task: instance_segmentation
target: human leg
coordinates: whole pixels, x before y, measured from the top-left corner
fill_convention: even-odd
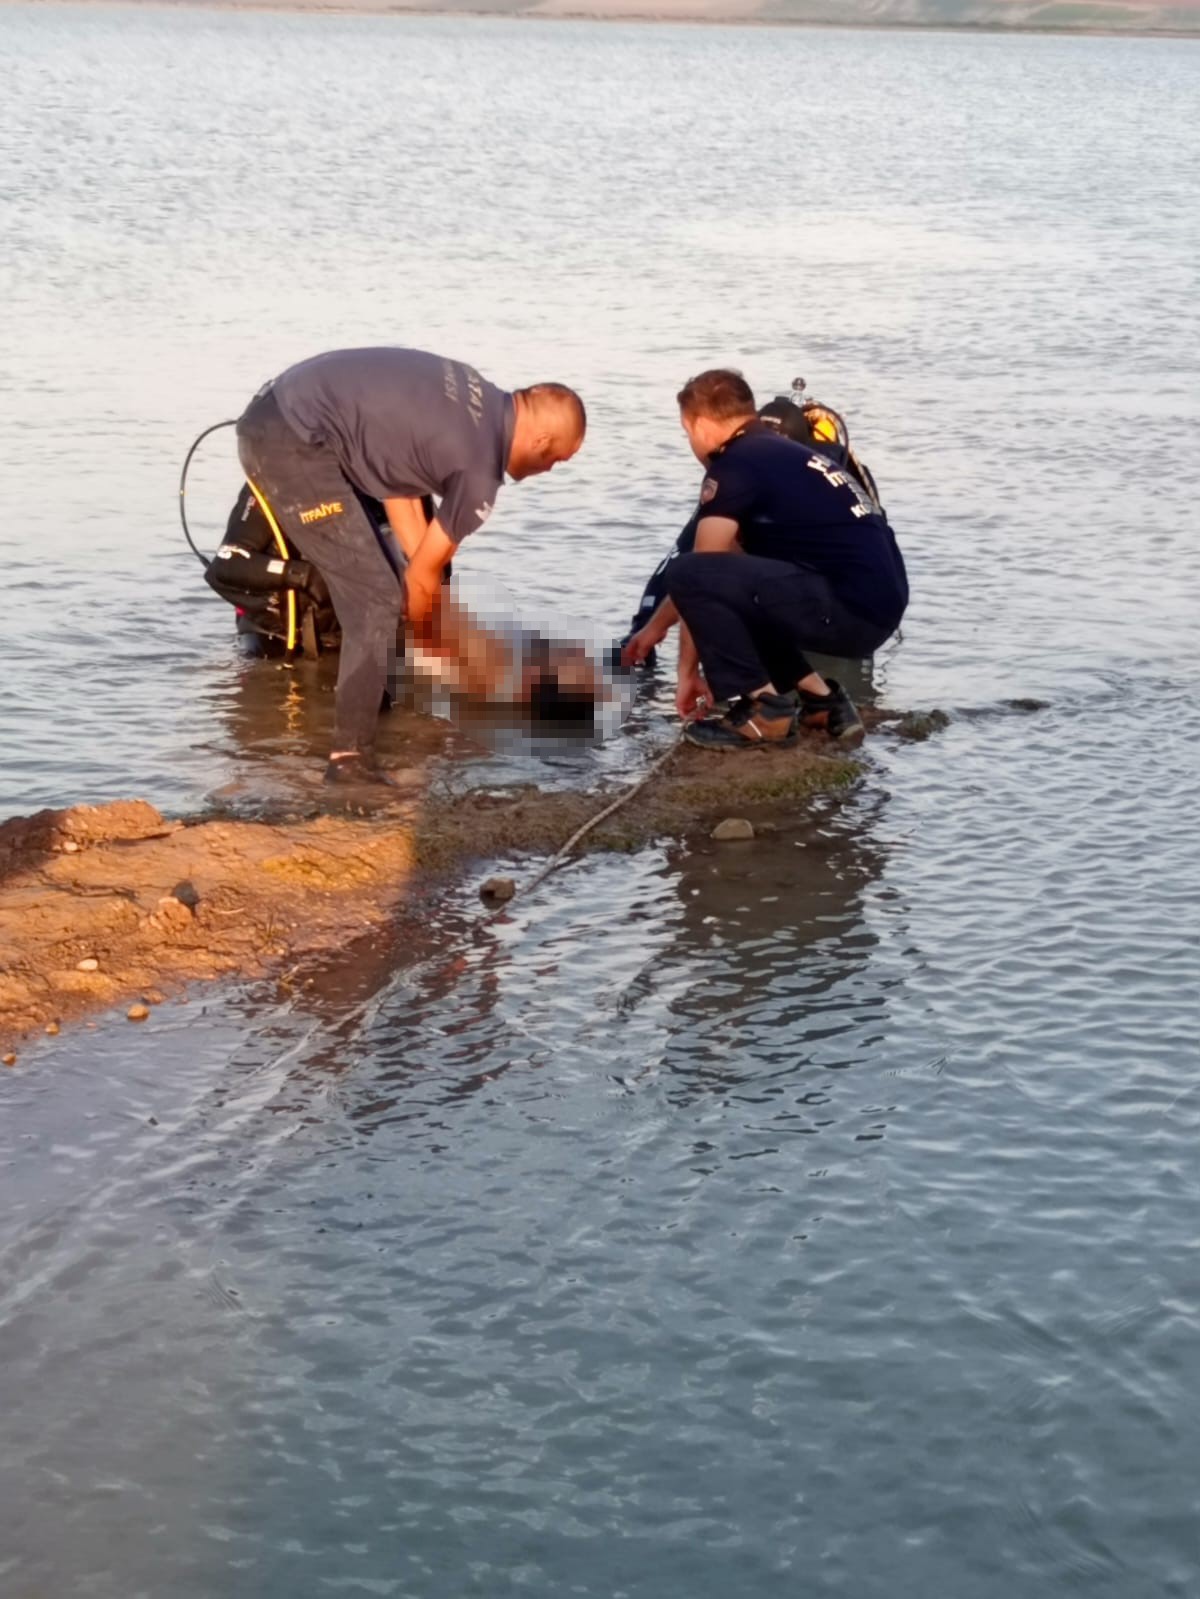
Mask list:
[[[238,425],[239,453],[249,481],[263,494],[286,538],[323,576],[343,635],[335,700],[334,757],[359,756],[370,762],[379,709],[394,653],[403,600],[401,581],[384,554],[369,519],[331,451],[304,443],[290,431],[270,393],[258,396]]]
[[[863,733],[861,719],[849,698],[836,682],[827,683],[812,669],[806,650],[847,657],[871,654],[891,632],[849,610],[820,574],[808,568],[750,556],[705,554],[681,557],[673,564],[671,595],[692,632],[708,682],[717,698],[755,696],[766,693],[799,692],[801,721],[810,726],[821,725],[840,743],[859,742]]]

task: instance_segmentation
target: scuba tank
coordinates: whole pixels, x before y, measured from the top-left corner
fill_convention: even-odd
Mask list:
[[[777,396],[759,409],[760,420],[786,436],[833,461],[838,467],[852,475],[867,495],[881,517],[885,515],[874,477],[864,463],[858,459],[850,445],[848,428],[840,413],[806,395],[806,379],[797,376],[793,381],[790,393]]]
[[[320,573],[303,559],[279,555],[271,528],[247,485],[243,485],[229,517],[223,543],[205,567],[204,579],[213,591],[237,610],[236,632],[250,653],[274,653],[276,647],[289,643],[288,609],[295,615],[295,637],[307,657],[319,655],[334,623],[328,592]]]

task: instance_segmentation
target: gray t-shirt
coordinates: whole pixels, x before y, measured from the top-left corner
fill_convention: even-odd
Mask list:
[[[333,452],[350,482],[373,498],[439,496],[438,521],[456,543],[486,522],[504,475],[514,426],[514,398],[481,377],[472,367],[429,353],[392,346],[328,352],[291,367],[274,382],[274,393],[286,422],[306,443],[324,445]]]

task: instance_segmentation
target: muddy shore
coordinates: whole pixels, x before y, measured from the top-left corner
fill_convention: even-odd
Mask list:
[[[914,0],[863,4],[860,8],[817,4],[810,0],[644,0],[448,0],[440,5],[437,0],[132,0],[142,9],[182,10],[199,8],[251,12],[268,11],[331,15],[479,18],[495,21],[605,22],[731,26],[924,33],[1081,35],[1195,39],[1200,36],[1200,13],[1195,0],[1138,0],[1122,5],[1099,0],[1071,0],[1057,6],[1048,0],[979,0],[951,16],[943,7]],[[38,5],[128,6],[131,0],[32,0]],[[0,7],[27,4],[31,0],[0,0]]]
[[[421,770],[413,770],[396,800],[369,815],[350,811],[268,821],[223,817],[170,821],[142,800],[48,811],[0,823],[0,1053],[7,1062],[33,1036],[120,1006],[140,1020],[156,1004],[198,982],[297,973],[359,938],[383,934],[397,919],[461,878],[464,868],[501,858],[528,857],[527,882],[542,861],[627,785],[605,790],[544,792],[533,787],[446,794]],[[581,848],[631,851],[656,840],[708,834],[722,818],[739,815],[773,831],[802,816],[806,798],[850,786],[863,770],[857,761],[835,754],[822,735],[808,735],[794,749],[726,759],[683,746],[632,801],[590,833]]]

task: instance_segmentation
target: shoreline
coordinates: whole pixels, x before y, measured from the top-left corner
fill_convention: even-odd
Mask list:
[[[613,787],[545,792],[531,786],[447,794],[419,767],[403,773],[400,796],[376,811],[329,812],[275,821],[215,817],[171,821],[143,800],[45,811],[0,823],[0,1058],[10,1067],[38,1033],[58,1034],[65,1025],[128,1005],[130,1021],[147,1021],[154,1006],[213,979],[273,980],[286,991],[299,972],[313,971],[361,938],[387,939],[408,916],[426,914],[434,901],[462,884],[468,868],[499,860],[535,862],[549,857],[640,775]],[[629,853],[668,841],[709,836],[714,823],[736,815],[766,835],[804,824],[811,797],[848,790],[864,773],[860,760],[831,751],[824,734],[808,733],[790,750],[765,750],[734,761],[678,745],[651,785],[590,833],[579,850]],[[863,718],[904,738],[923,739],[945,724],[945,716],[876,712]],[[648,750],[641,775],[664,753]]]
[[[0,0],[0,11],[18,7],[47,9],[84,8],[134,9],[179,12],[191,10],[248,13],[283,13],[308,16],[469,19],[517,23],[618,23],[699,27],[745,27],[796,30],[1004,36],[1010,35],[1200,41],[1200,7],[1195,28],[1155,27],[1134,23],[1126,25],[980,21],[853,19],[828,20],[766,16],[751,12],[741,15],[719,15],[684,3],[679,10],[654,10],[651,5],[617,12],[569,8],[545,10],[535,8],[439,7],[426,3],[406,4],[401,0]]]

